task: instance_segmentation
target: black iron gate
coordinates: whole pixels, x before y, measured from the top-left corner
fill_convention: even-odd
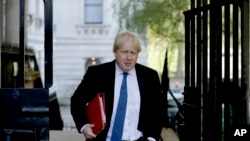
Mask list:
[[[185,103],[184,108],[185,124],[183,132],[180,136],[181,141],[187,140],[198,141],[202,140],[205,141],[228,141],[232,140],[232,133],[234,129],[244,127],[249,124],[249,103],[248,99],[249,95],[249,0],[210,0],[209,2],[206,0],[191,0],[191,9],[184,12],[185,18],[185,79],[184,98]]]

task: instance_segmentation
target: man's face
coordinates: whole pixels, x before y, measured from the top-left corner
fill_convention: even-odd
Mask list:
[[[135,65],[137,61],[138,55],[138,50],[132,43],[128,41],[127,43],[126,43],[121,47],[114,53],[116,60],[117,63],[122,70],[127,72],[131,70]]]

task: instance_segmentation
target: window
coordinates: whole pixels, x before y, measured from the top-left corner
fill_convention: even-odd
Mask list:
[[[84,7],[84,20],[85,24],[101,24],[103,19],[102,19],[103,17],[102,12],[103,14],[102,0],[85,0]]]

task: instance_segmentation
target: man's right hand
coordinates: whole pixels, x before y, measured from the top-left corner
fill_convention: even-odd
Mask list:
[[[92,129],[94,126],[94,124],[87,124],[87,126],[86,124],[84,128],[83,126],[82,134],[84,135],[85,139],[89,139],[87,140],[92,139],[96,137],[96,134],[94,134]]]

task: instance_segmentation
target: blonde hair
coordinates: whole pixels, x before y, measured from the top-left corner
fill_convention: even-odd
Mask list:
[[[118,34],[115,39],[113,46],[113,52],[115,52],[127,42],[129,41],[133,43],[132,44],[138,49],[138,54],[141,50],[141,44],[137,36],[134,32],[128,31],[124,31],[119,33]]]

